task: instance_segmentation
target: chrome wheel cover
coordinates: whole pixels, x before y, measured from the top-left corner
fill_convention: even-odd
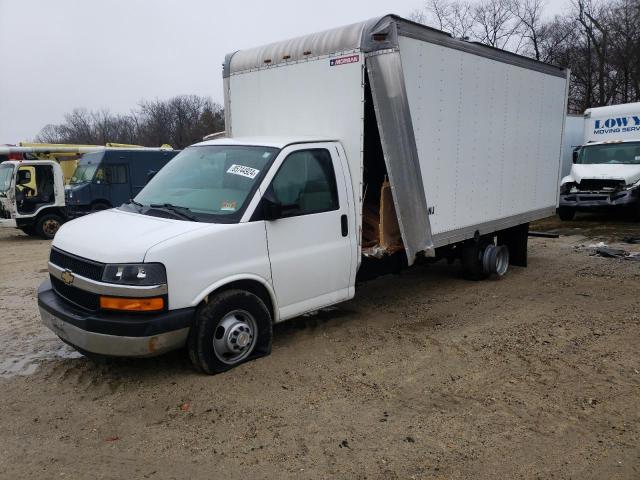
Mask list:
[[[234,310],[226,315],[219,323],[214,333],[213,344],[213,351],[218,360],[229,365],[236,364],[246,359],[252,352],[257,342],[258,331],[256,319],[248,312],[244,310]]]

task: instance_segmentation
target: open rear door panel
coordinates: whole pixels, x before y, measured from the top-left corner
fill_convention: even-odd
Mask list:
[[[366,59],[366,66],[370,82],[377,123],[399,226],[409,265],[413,263],[417,253],[423,251],[428,255],[433,255],[434,251],[426,198],[420,169],[420,165],[405,85],[400,53],[396,51],[373,54]]]

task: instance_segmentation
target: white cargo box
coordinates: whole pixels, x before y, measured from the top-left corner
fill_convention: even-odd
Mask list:
[[[369,172],[381,161],[390,183],[403,242],[410,264],[418,251],[432,252],[434,248],[530,222],[554,214],[557,203],[569,71],[513,54],[455,38],[445,33],[391,15],[386,17],[228,55],[224,67],[227,130],[230,136],[300,136],[339,140],[346,150],[354,189],[358,194],[362,212],[367,193],[379,189],[379,180],[371,186]]]
[[[592,108],[586,110],[584,115],[585,119],[584,143],[607,141],[614,141],[633,140],[640,139],[640,103],[629,103],[617,105]]]

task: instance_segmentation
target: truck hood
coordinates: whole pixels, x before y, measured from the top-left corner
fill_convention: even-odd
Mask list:
[[[624,181],[628,185],[634,184],[640,180],[640,165],[604,164],[592,164],[588,165],[574,164],[569,175],[563,179],[562,183],[571,182],[579,183],[584,179],[607,180],[619,180]]]
[[[146,253],[151,247],[169,239],[203,228],[215,228],[216,225],[160,218],[122,211],[117,209],[111,209],[91,214],[66,223],[58,231],[53,241],[52,246],[72,254],[88,259],[104,263],[131,263],[144,261]]]

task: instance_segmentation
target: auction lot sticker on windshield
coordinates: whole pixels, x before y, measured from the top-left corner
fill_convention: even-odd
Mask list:
[[[248,178],[253,179],[257,176],[260,171],[256,169],[250,167],[239,165],[233,164],[227,171],[227,173],[238,175]]]

